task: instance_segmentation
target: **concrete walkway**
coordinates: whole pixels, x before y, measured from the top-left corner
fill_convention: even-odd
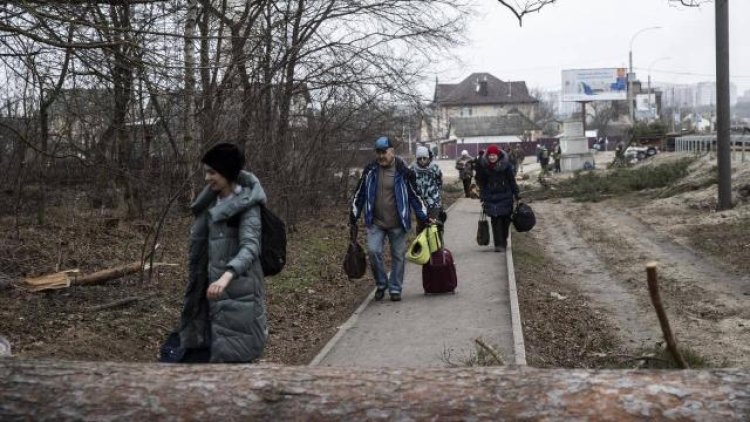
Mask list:
[[[458,287],[456,294],[424,295],[421,280],[421,267],[407,262],[402,302],[390,302],[387,297],[381,302],[372,301],[372,294],[313,361],[310,365],[364,367],[445,367],[450,362],[461,364],[477,352],[473,340],[480,338],[499,352],[507,365],[515,363],[513,328],[511,322],[511,296],[509,292],[508,266],[505,253],[495,253],[491,246],[479,247],[475,240],[480,207],[478,200],[460,199],[449,209],[445,232],[445,245],[453,254],[457,269]],[[521,332],[517,325],[515,341],[519,356],[523,354]],[[515,302],[515,320],[518,325],[517,302]],[[514,279],[510,289],[515,294]]]

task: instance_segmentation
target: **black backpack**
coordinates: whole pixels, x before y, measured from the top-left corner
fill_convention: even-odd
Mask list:
[[[260,258],[264,276],[272,276],[278,274],[283,268],[286,262],[286,246],[287,242],[286,233],[286,226],[284,221],[270,211],[265,205],[261,205],[261,221],[262,225],[261,244],[261,251]]]

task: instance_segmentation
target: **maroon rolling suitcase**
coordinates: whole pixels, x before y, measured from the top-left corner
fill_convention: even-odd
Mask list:
[[[422,266],[422,276],[423,286],[425,294],[450,293],[454,293],[457,286],[457,279],[455,266],[451,252],[445,248],[441,248],[432,254],[428,263]]]

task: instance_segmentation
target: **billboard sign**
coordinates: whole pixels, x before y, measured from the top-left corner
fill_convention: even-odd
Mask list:
[[[600,68],[598,69],[574,69],[562,71],[562,101],[568,102],[597,101],[627,100],[627,73],[625,68]]]

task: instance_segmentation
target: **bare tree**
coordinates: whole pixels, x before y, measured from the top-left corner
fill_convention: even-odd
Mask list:
[[[329,190],[337,172],[348,168],[349,161],[327,151],[339,150],[343,139],[352,146],[388,130],[391,136],[400,136],[403,105],[417,104],[416,86],[434,52],[443,50],[460,39],[467,3],[442,0],[348,2],[341,0],[244,1],[192,0],[184,4],[155,0],[129,2],[92,2],[12,1],[0,13],[0,59],[4,60],[27,104],[25,114],[33,113],[44,120],[46,103],[54,129],[45,130],[84,165],[98,169],[103,176],[90,178],[94,192],[113,197],[97,199],[95,206],[120,204],[129,216],[142,215],[143,184],[154,164],[170,176],[162,178],[164,189],[180,188],[203,149],[218,141],[233,141],[245,146],[251,167],[267,181],[269,192],[289,209],[313,208]],[[26,136],[32,149],[49,150],[49,141]],[[53,168],[60,156],[51,155]]]
[[[589,102],[586,108],[587,120],[591,121],[590,126],[593,129],[597,129],[600,137],[607,137],[610,124],[617,119],[621,112],[616,105],[615,102],[609,101]]]
[[[558,119],[557,104],[550,100],[549,95],[541,89],[536,88],[531,90],[531,96],[539,100],[533,119],[534,123],[541,128],[545,136],[552,136],[557,135],[557,128],[563,122]]]

